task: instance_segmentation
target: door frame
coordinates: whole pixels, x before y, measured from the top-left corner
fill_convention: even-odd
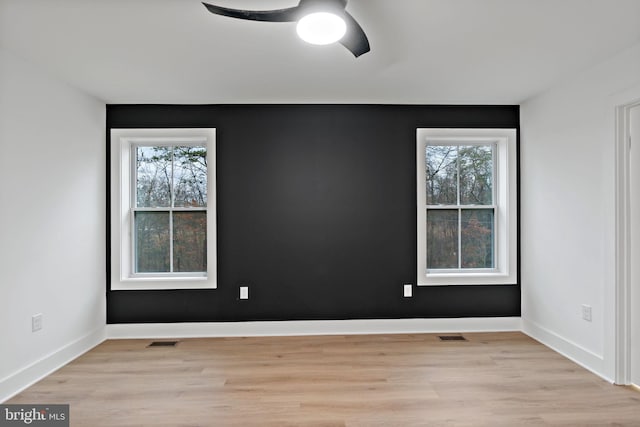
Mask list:
[[[633,107],[640,107],[640,86],[616,96],[615,109],[615,272],[614,319],[614,382],[618,384],[627,385],[631,384],[631,303],[630,299],[631,289],[631,247],[630,230],[631,196],[630,189],[631,185],[630,162],[630,112]]]

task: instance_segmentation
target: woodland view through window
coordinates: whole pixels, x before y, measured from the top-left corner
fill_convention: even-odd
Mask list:
[[[135,273],[206,273],[207,266],[207,147],[200,145],[134,145],[135,165],[135,205],[132,212],[134,236]]]
[[[493,190],[494,174],[494,144],[479,144],[477,145],[427,145],[425,151],[427,183],[427,269],[494,269],[494,245],[495,237],[494,228],[495,210]]]
[[[418,284],[460,284],[515,283],[516,257],[516,230],[515,131],[506,129],[419,129],[417,147],[418,187],[418,269]]]

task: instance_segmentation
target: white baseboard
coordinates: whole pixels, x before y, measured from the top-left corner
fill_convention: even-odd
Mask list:
[[[408,333],[476,332],[521,331],[521,317],[498,317],[496,318],[463,318],[441,319],[364,319],[342,320],[292,321],[229,322],[193,323],[129,324],[115,324],[107,325],[107,339],[187,338],[210,337],[253,336],[333,335]]]
[[[90,333],[68,344],[0,381],[0,402],[4,402],[40,380],[93,348],[102,342],[106,339],[106,332],[104,326],[101,326]]]
[[[605,366],[603,356],[596,354],[561,336],[535,323],[522,318],[522,332],[550,348],[588,370],[609,382],[613,384],[613,380],[605,375]]]

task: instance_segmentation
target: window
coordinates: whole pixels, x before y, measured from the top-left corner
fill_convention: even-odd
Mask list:
[[[418,285],[489,284],[516,284],[517,271],[516,154],[516,131],[512,129],[417,129],[417,157],[418,281]]]
[[[112,289],[216,288],[215,249],[215,129],[116,129],[111,131],[112,181],[112,242]]]

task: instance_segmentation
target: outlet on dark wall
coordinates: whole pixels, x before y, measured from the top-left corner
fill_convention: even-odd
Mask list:
[[[277,320],[520,316],[520,284],[491,286],[415,287],[412,299],[403,297],[403,283],[416,283],[416,127],[519,128],[519,106],[295,105],[108,105],[107,110],[107,135],[111,128],[149,128],[216,127],[217,161],[218,290],[107,291],[107,323]],[[238,299],[238,284],[250,285],[250,300]]]

